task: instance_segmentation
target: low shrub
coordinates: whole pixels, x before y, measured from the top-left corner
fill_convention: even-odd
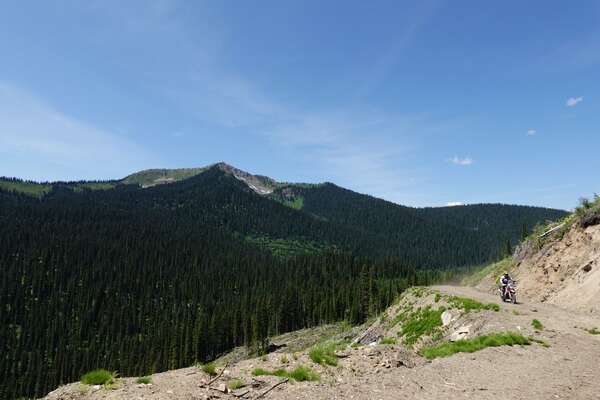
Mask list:
[[[228,388],[232,390],[236,390],[246,386],[245,382],[239,379],[235,379],[228,382]]]
[[[319,344],[315,346],[310,350],[309,355],[310,359],[317,364],[324,365],[337,366],[338,362],[337,356],[335,355],[336,345],[333,343],[326,344]]]
[[[87,373],[81,377],[81,382],[85,384],[92,385],[100,385],[107,384],[111,383],[114,379],[116,375],[115,373],[108,371],[104,369],[97,369]]]
[[[262,368],[257,368],[252,371],[253,376],[263,376],[267,375],[288,378],[297,381],[316,381],[320,379],[319,373],[318,374],[308,367],[300,365],[292,370],[288,371],[284,369],[278,369],[273,371]]]
[[[396,344],[396,339],[392,337],[386,337],[382,339],[381,338],[380,344],[385,345],[391,345]]]
[[[535,319],[533,319],[531,323],[532,327],[536,330],[543,330],[543,325],[539,320]]]
[[[216,374],[216,366],[215,364],[211,362],[212,363],[201,364],[200,367],[204,372],[211,376],[215,376]]]
[[[145,377],[140,377],[136,379],[136,383],[141,384],[150,384],[151,382],[151,378],[147,376],[143,376]]]

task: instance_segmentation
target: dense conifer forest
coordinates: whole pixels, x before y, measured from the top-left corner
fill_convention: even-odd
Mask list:
[[[275,334],[341,320],[357,324],[387,307],[400,292],[413,285],[425,285],[452,277],[457,267],[478,264],[498,257],[506,241],[516,243],[524,227],[563,215],[562,211],[528,207],[487,205],[450,209],[411,209],[351,192],[331,184],[294,189],[293,197],[302,198],[302,207],[285,206],[284,195],[259,196],[241,181],[213,167],[193,177],[171,184],[142,189],[138,186],[109,183],[44,184],[44,191],[0,190],[0,399],[41,396],[60,384],[76,380],[86,371],[99,367],[117,371],[122,375],[143,375],[212,359],[235,346],[246,345],[260,351]],[[23,182],[11,181],[15,188]]]

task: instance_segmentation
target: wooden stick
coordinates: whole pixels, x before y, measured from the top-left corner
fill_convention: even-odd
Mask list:
[[[272,387],[265,391],[261,394],[255,398],[256,400],[263,397],[271,391],[277,387],[289,381],[289,380],[290,379],[286,378],[285,379],[272,386]]]
[[[203,386],[211,388],[209,386],[221,377],[223,373],[226,369],[228,365],[229,364],[225,364],[225,365],[221,371],[215,378],[211,380],[205,385]]]

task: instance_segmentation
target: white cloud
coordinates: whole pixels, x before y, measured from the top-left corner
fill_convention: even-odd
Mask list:
[[[566,102],[566,106],[569,107],[573,107],[577,105],[579,103],[583,101],[583,97],[570,97]]]
[[[151,158],[147,152],[134,142],[101,129],[62,113],[32,94],[8,84],[0,83],[0,171],[5,175],[36,180],[68,180],[110,178],[120,178],[151,163]]]
[[[448,202],[447,201],[446,206],[450,207],[457,206],[462,206],[465,204],[462,202]]]
[[[451,157],[453,158],[448,159],[448,161],[456,165],[465,166],[469,166],[473,164],[473,160],[469,157],[461,158],[457,156]]]
[[[527,129],[526,135],[528,136],[532,136],[536,135],[537,131],[536,129],[529,129],[528,131]]]

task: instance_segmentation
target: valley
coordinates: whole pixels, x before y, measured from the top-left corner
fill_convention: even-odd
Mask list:
[[[567,215],[562,210],[494,204],[436,208],[409,208],[329,184],[285,184],[220,163],[202,168],[144,171],[119,181],[95,181],[36,183],[4,178],[0,182],[0,241],[0,263],[4,269],[0,282],[0,336],[5,357],[0,360],[0,397],[43,396],[57,386],[78,379],[84,372],[101,367],[128,376],[151,374],[214,360],[241,345],[260,355],[269,348],[269,339],[285,333],[343,321],[356,327],[385,311],[407,288],[449,281],[511,252],[522,236],[538,225]]]

